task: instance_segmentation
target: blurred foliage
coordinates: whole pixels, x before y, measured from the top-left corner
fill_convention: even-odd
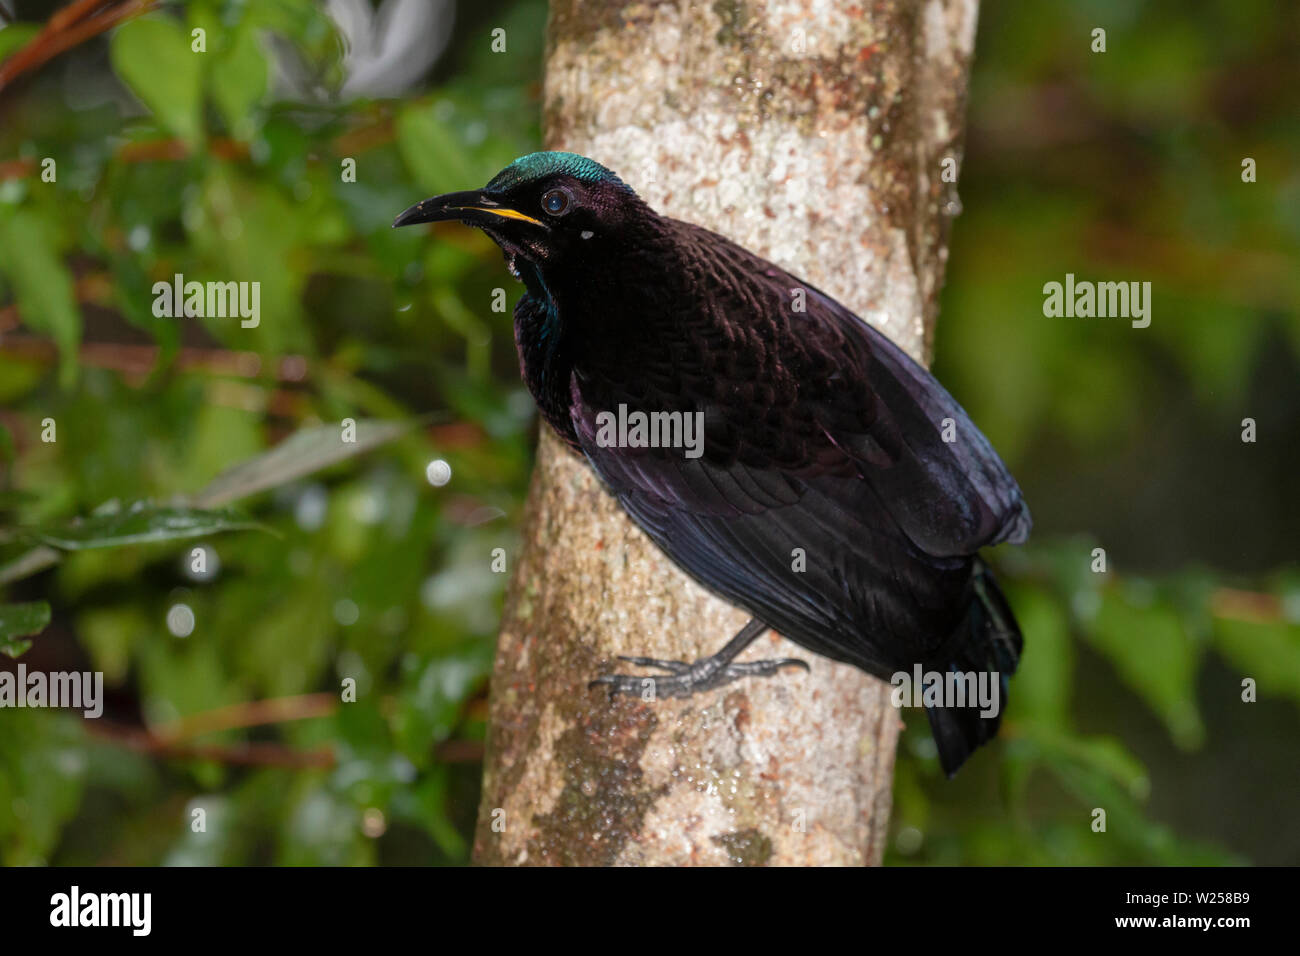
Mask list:
[[[533,443],[532,407],[518,382],[509,314],[489,310],[493,289],[506,284],[498,252],[481,235],[450,228],[438,239],[389,228],[395,213],[432,192],[482,181],[537,142],[536,89],[522,78],[540,75],[543,5],[522,4],[510,12],[512,69],[467,51],[489,29],[465,10],[454,60],[427,90],[400,101],[339,101],[344,44],[312,0],[180,3],[125,24],[4,91],[0,156],[11,161],[0,185],[0,278],[22,327],[6,327],[0,362],[7,536],[0,542],[0,579],[44,545],[43,574],[11,581],[7,597],[28,613],[0,612],[6,642],[31,632],[34,600],[53,603],[53,622],[22,659],[33,669],[93,668],[105,672],[109,704],[98,722],[55,711],[0,711],[0,858],[5,862],[342,863],[464,861],[473,817],[492,643],[505,576],[489,570],[492,548],[512,549]],[[255,329],[226,318],[156,318],[151,287],[180,273],[190,279],[259,280],[262,319]],[[193,611],[193,632],[181,638],[168,631],[168,610],[181,604]],[[277,77],[310,77],[314,99],[284,94]],[[253,725],[252,703],[279,700],[285,717]],[[338,701],[344,677],[356,680],[356,703],[321,708],[322,694]],[[451,466],[451,482],[431,487],[425,467],[437,458]],[[191,54],[191,29],[205,28],[207,54]],[[301,753],[325,755],[330,766],[295,766]],[[207,833],[191,832],[192,810],[205,810]],[[43,158],[56,160],[56,182],[40,180]],[[344,419],[356,419],[355,443],[340,440]],[[344,160],[356,161],[356,182],[344,182]],[[53,443],[41,440],[46,418],[57,427]],[[230,530],[255,522],[273,534]],[[202,756],[172,756],[191,744]]]
[[[57,58],[0,93],[0,645],[35,670],[103,670],[108,698],[100,720],[56,710],[0,710],[0,861],[9,864],[461,863],[469,858],[494,635],[506,575],[491,573],[493,548],[512,555],[533,445],[533,412],[518,381],[509,315],[489,308],[506,275],[494,245],[469,229],[390,230],[392,216],[419,198],[480,183],[536,144],[544,3],[458,6],[452,42],[415,89],[390,100],[340,96],[352,49],[313,0],[194,0],[165,5]],[[945,782],[923,717],[910,711],[897,767],[891,862],[1052,863],[1296,862],[1296,720],[1300,697],[1300,510],[1293,508],[1300,314],[1296,13],[1272,2],[1096,3],[984,6],[972,85],[971,122],[935,367],[1020,475],[1038,522],[1032,546],[994,554],[1028,639],[1000,742]],[[1153,281],[1153,324],[1043,318],[1041,287],[1064,276]],[[152,285],[186,279],[261,282],[261,323],[154,316]],[[37,3],[0,31],[0,59],[27,43],[54,6]],[[1089,31],[1108,27],[1108,53],[1089,53]],[[508,29],[509,54],[490,53],[493,27]],[[1259,183],[1240,183],[1240,160],[1257,159]],[[1241,703],[1242,677],[1257,680],[1260,703]],[[1245,416],[1259,421],[1258,444],[1239,441]],[[436,459],[450,465],[450,483],[425,480]],[[1107,809],[1107,834],[1091,831],[1094,807]],[[1105,546],[1108,572],[1093,573],[1093,548]],[[355,679],[356,702],[339,703],[345,678]],[[191,53],[193,29],[205,30],[206,53]]]
[[[1021,669],[1012,683],[1000,765],[974,759],[951,784],[937,774],[925,719],[908,720],[897,775],[892,862],[1149,863],[1300,862],[1297,711],[1300,706],[1300,510],[1295,507],[1295,450],[1300,440],[1300,144],[1300,7],[1265,0],[1200,2],[1092,0],[1073,4],[982,4],[960,181],[963,214],[955,221],[933,367],[1009,462],[1035,514],[1031,545],[995,553],[1027,639]],[[1125,319],[1045,318],[1043,286],[1068,274],[1083,280],[1152,282],[1151,325],[1137,330]],[[1109,839],[1088,829],[1094,806],[1107,809]],[[1246,676],[1257,682],[1258,704],[1241,701]],[[1106,28],[1106,53],[1092,53],[1092,30]],[[1256,160],[1257,182],[1241,181],[1244,158]],[[1245,418],[1257,422],[1257,442],[1241,441]],[[1092,572],[1097,547],[1106,549],[1107,573]]]

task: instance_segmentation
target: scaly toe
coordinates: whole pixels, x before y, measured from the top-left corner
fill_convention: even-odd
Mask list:
[[[807,662],[800,659],[784,658],[730,664],[724,671],[730,679],[735,679],[745,676],[773,676],[783,668],[789,667],[802,669],[806,672],[810,671],[810,667]]]
[[[657,659],[647,657],[627,656],[620,656],[619,659],[638,666],[659,668],[674,674],[684,674],[690,672],[693,665],[689,662],[681,661]]]

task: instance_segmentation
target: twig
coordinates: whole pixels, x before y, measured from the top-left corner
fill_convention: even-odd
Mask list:
[[[177,351],[175,364],[178,369],[238,378],[254,379],[263,376],[264,358],[255,352],[185,347]],[[155,345],[86,342],[79,347],[79,361],[83,366],[103,368],[134,376],[144,376],[154,371],[162,349]],[[54,358],[57,350],[50,340],[35,336],[9,335],[4,338],[4,347],[7,354],[46,359]],[[281,382],[300,382],[307,378],[308,368],[307,359],[300,355],[284,355],[270,363],[269,373]],[[0,308],[0,332],[4,329],[10,311]]]
[[[103,10],[106,0],[77,0],[52,15],[44,28],[27,44],[18,50],[0,64],[0,92],[20,75],[35,70],[59,54],[107,30],[121,22],[149,11],[157,5],[157,0],[131,0]]]
[[[328,750],[299,751],[274,743],[246,743],[228,746],[218,745],[198,745],[173,743],[144,730],[103,721],[85,721],[89,735],[112,744],[165,759],[206,760],[230,765],[268,767],[284,767],[298,769],[327,769],[335,765],[335,755]]]
[[[332,749],[301,751],[279,744],[264,742],[223,745],[190,744],[185,738],[213,732],[331,715],[340,704],[331,692],[244,703],[187,717],[163,731],[155,733],[144,729],[101,720],[88,720],[84,723],[90,736],[108,743],[162,759],[204,760],[236,766],[279,767],[295,769],[330,769],[338,762]],[[442,764],[482,762],[484,750],[482,742],[470,740],[447,740],[437,746],[434,757]]]
[[[190,154],[190,147],[184,141],[172,138],[127,143],[120,148],[116,158],[124,163],[133,163],[157,161],[175,161],[187,159]],[[228,138],[214,138],[208,142],[208,151],[216,158],[234,161],[246,159],[250,153],[247,144]]]
[[[1283,604],[1279,596],[1271,593],[1250,591],[1218,586],[1213,592],[1210,601],[1210,612],[1215,617],[1254,623],[1275,623],[1284,619]]]
[[[184,717],[157,732],[155,736],[158,740],[173,744],[198,736],[210,733],[299,720],[330,716],[338,708],[339,698],[334,693],[321,693],[244,702]]]

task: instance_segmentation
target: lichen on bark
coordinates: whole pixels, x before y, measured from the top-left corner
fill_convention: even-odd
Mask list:
[[[610,699],[586,684],[628,654],[690,660],[714,652],[748,617],[701,588],[669,562],[626,517],[583,461],[543,433],[498,646],[475,858],[485,864],[878,864],[885,845],[899,713],[888,703],[888,686],[850,667],[813,656],[774,634],[760,639],[744,657],[792,656],[808,659],[812,671],[744,681],[685,700]],[[927,357],[955,195],[938,174],[944,157],[958,159],[966,78],[974,33],[976,0],[843,4],[823,0],[614,2],[554,0],[548,30],[544,109],[547,147],[584,153],[612,168],[658,210],[720,231],[843,301],[922,360]]]

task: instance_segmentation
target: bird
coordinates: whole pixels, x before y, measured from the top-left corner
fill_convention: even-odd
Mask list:
[[[513,316],[522,379],[549,427],[590,465],[627,514],[672,561],[700,584],[753,616],[716,654],[690,662],[626,656],[624,661],[662,674],[604,674],[591,682],[613,694],[641,692],[649,681],[654,697],[686,697],[747,677],[770,677],[808,664],[793,658],[740,662],[735,658],[769,628],[808,650],[901,686],[900,673],[987,680],[1000,691],[999,706],[984,708],[937,693],[924,701],[942,770],[949,776],[997,732],[1006,692],[1024,646],[1019,626],[980,549],[1027,540],[1033,522],[1018,485],[983,434],[937,379],[884,335],[829,295],[718,233],[658,213],[608,167],[575,152],[543,151],[519,157],[481,188],[426,198],[400,213],[393,226],[455,221],[480,229],[500,247],[510,273],[525,286]],[[607,428],[616,409],[621,417],[681,424],[658,443],[632,428]],[[681,448],[692,423],[699,427],[698,441]]]

